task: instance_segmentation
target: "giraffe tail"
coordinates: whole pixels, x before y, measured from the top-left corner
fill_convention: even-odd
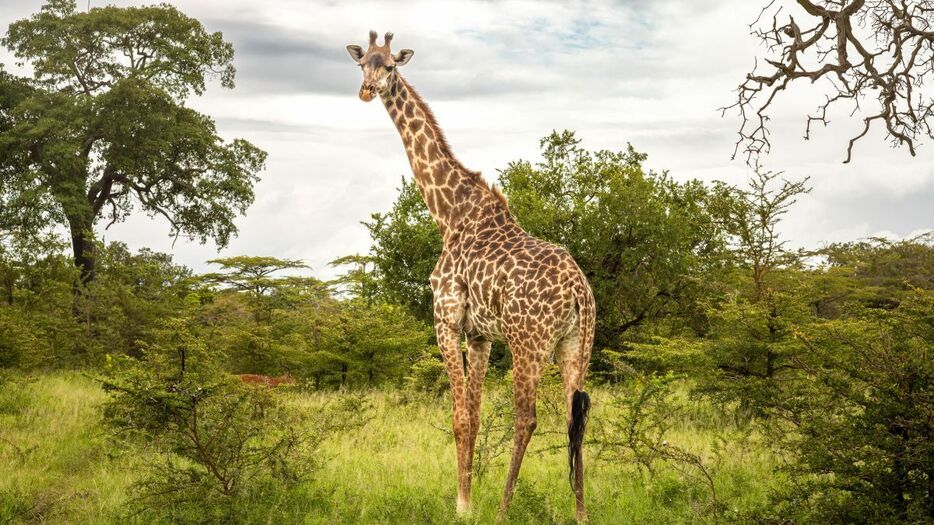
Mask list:
[[[585,428],[590,406],[590,400],[589,395],[585,392],[578,390],[573,393],[572,403],[571,420],[568,429],[569,445],[568,449],[569,457],[569,468],[570,466],[569,478],[572,488],[576,488],[576,480],[583,479],[583,467],[582,448]]]
[[[595,307],[593,295],[585,278],[582,275],[577,296],[579,328],[579,344],[578,355],[580,360],[578,370],[579,376],[577,388],[572,396],[570,420],[568,427],[569,444],[568,449],[570,470],[569,475],[570,484],[575,491],[583,485],[583,467],[582,448],[585,430],[591,404],[589,395],[581,390],[592,350],[595,319]]]

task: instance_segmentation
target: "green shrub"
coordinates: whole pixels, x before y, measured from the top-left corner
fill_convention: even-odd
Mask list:
[[[405,379],[407,386],[417,391],[424,392],[437,396],[439,396],[450,390],[450,385],[445,366],[436,347],[432,347],[427,351],[423,352],[415,361],[412,365],[409,374]]]
[[[0,307],[0,368],[13,367],[29,368],[49,356],[51,352],[48,341],[40,327],[34,325],[28,317],[18,309],[10,307]]]
[[[716,467],[706,458],[686,448],[671,442],[670,432],[678,423],[684,408],[682,401],[675,396],[674,385],[679,377],[671,373],[664,375],[647,375],[634,373],[629,382],[615,389],[608,402],[613,408],[606,417],[594,420],[590,431],[600,459],[614,465],[635,463],[657,480],[656,496],[673,500],[684,496],[680,493],[702,494],[704,501],[700,510],[718,520],[722,506],[715,483]],[[676,480],[656,476],[659,465],[669,466],[680,475]]]
[[[201,341],[187,330],[184,320],[172,320],[163,334],[156,335],[163,343],[146,347],[142,360],[124,356],[108,359],[108,370],[101,382],[112,398],[104,407],[104,418],[117,441],[126,440],[151,448],[161,457],[135,486],[134,505],[139,512],[173,521],[230,521],[241,510],[239,500],[271,483],[287,488],[307,478],[321,463],[316,452],[323,441],[337,430],[362,423],[365,412],[359,400],[352,398],[322,409],[307,417],[287,409],[275,391],[242,384],[236,377],[218,371]]]
[[[934,358],[934,292],[916,289],[893,310],[863,310],[858,319],[829,321],[798,335],[809,351],[800,364],[803,378],[782,405],[784,420],[792,423],[792,432],[784,431],[780,444],[794,460],[788,466],[794,483],[774,496],[774,505],[760,517],[764,521],[787,522],[788,518],[802,522],[839,523],[934,523]]]

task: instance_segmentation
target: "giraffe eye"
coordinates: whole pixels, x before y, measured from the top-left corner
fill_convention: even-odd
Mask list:
[[[395,68],[395,66],[393,65],[388,65],[390,66],[386,66],[386,68],[385,68],[387,72],[392,72]]]

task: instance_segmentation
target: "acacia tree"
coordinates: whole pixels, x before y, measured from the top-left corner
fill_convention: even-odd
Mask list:
[[[800,348],[793,338],[794,331],[812,320],[811,304],[820,294],[806,281],[807,273],[790,270],[800,268],[801,254],[789,249],[778,231],[785,214],[800,196],[808,192],[807,180],[791,181],[782,178],[782,174],[757,167],[746,188],[738,188],[719,182],[714,186],[711,209],[726,229],[736,271],[721,277],[722,298],[712,302],[710,340],[706,346],[710,360],[716,368],[714,375],[701,379],[701,389],[724,401],[739,400],[741,410],[760,416],[777,400],[779,383],[775,378],[793,368],[792,363]]]
[[[308,268],[301,260],[288,260],[265,256],[236,256],[232,257],[209,260],[209,263],[219,265],[223,271],[222,273],[209,273],[202,276],[205,280],[218,283],[225,284],[236,290],[247,292],[255,299],[262,297],[276,290],[288,280],[285,278],[271,275],[280,271],[292,269]]]
[[[796,264],[799,255],[787,249],[785,240],[780,238],[778,227],[785,214],[801,195],[811,191],[807,184],[809,177],[799,181],[790,181],[782,178],[783,172],[768,171],[757,165],[752,176],[749,180],[747,188],[736,188],[721,182],[715,184],[714,191],[716,198],[712,199],[712,209],[722,223],[730,238],[731,248],[740,265],[749,268],[755,291],[755,301],[761,300],[766,292],[766,278],[769,273],[781,267]],[[782,183],[776,187],[778,180]]]
[[[752,34],[760,39],[767,49],[767,55],[737,88],[737,101],[723,110],[737,109],[742,120],[734,153],[745,153],[748,161],[770,149],[768,121],[772,104],[794,85],[817,83],[824,87],[825,100],[806,116],[805,139],[809,139],[814,124],[825,125],[829,124],[828,111],[835,106],[843,106],[852,114],[862,114],[862,130],[850,139],[847,145],[845,163],[851,160],[855,143],[865,136],[873,126],[881,126],[892,146],[906,146],[913,157],[919,137],[934,137],[930,119],[934,110],[934,101],[923,87],[934,75],[934,2],[926,0],[771,0],[762,10],[758,19],[750,26]],[[762,63],[764,71],[757,69]]]
[[[189,96],[203,94],[208,79],[218,78],[223,87],[233,88],[233,48],[218,32],[209,34],[199,22],[168,5],[124,8],[109,6],[78,13],[74,0],[49,0],[37,15],[12,23],[1,42],[23,63],[32,66],[32,79],[0,78],[0,112],[8,123],[0,128],[0,156],[21,161],[20,169],[0,169],[0,207],[39,208],[49,220],[69,226],[75,264],[85,285],[95,278],[94,225],[104,217],[111,224],[125,220],[136,205],[151,216],[160,215],[169,221],[173,237],[184,235],[206,242],[210,238],[223,247],[237,230],[233,221],[254,199],[253,186],[267,154],[245,140],[222,141],[211,118],[183,105]]]

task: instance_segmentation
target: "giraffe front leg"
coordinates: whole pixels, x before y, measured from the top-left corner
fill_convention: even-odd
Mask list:
[[[467,365],[468,369],[466,399],[470,425],[470,429],[468,441],[468,469],[472,475],[473,462],[477,437],[480,425],[480,414],[483,384],[488,367],[491,348],[491,342],[482,338],[467,338]]]
[[[451,386],[453,409],[452,424],[456,448],[458,477],[457,513],[468,513],[470,509],[470,484],[471,480],[469,448],[470,430],[470,420],[466,396],[464,367],[460,346],[460,331],[439,323],[436,327],[437,338]]]

